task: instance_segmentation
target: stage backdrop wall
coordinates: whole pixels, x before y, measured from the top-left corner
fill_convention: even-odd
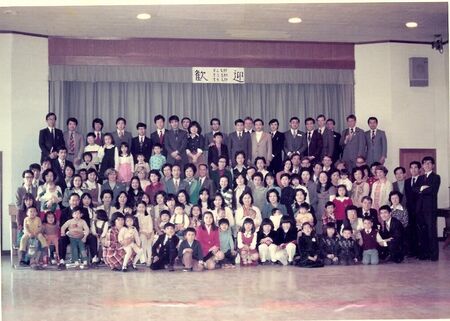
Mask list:
[[[290,116],[297,116],[303,120],[309,116],[314,117],[321,113],[335,119],[340,129],[346,115],[354,112],[353,70],[306,70],[296,69],[246,70],[247,84],[189,84],[191,68],[148,68],[148,77],[142,77],[142,70],[126,69],[130,67],[112,67],[96,68],[92,66],[81,66],[77,68],[73,66],[50,66],[50,109],[59,116],[59,127],[65,127],[64,121],[69,117],[75,117],[79,120],[81,132],[85,133],[91,130],[90,125],[93,118],[100,117],[105,121],[105,130],[113,130],[116,118],[121,116],[126,118],[132,128],[139,121],[143,121],[150,125],[155,114],[187,116],[198,121],[206,131],[210,118],[217,117],[222,120],[223,130],[229,132],[233,130],[234,119],[248,116],[261,118],[267,122],[274,117],[280,121],[281,129],[286,130]],[[108,77],[114,81],[107,81]]]

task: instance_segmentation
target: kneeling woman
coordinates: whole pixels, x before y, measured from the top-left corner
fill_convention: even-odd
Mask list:
[[[106,235],[105,243],[103,249],[103,258],[105,262],[110,268],[112,270],[116,271],[120,271],[125,257],[125,252],[122,246],[119,242],[118,237],[120,229],[124,226],[125,219],[123,214],[119,212],[112,213],[111,222],[111,227],[108,231]]]
[[[224,259],[224,254],[220,250],[220,242],[219,229],[215,224],[213,215],[210,211],[206,211],[203,216],[203,221],[201,225],[197,228],[196,233],[196,238],[199,242],[203,251],[203,260],[206,269],[210,270],[215,269],[218,262]]]

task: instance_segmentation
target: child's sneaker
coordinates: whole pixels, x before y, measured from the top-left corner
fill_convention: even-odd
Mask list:
[[[56,265],[56,262],[58,262],[54,259],[51,260],[51,265]]]
[[[79,267],[80,263],[78,260],[74,262],[74,265],[77,267]]]
[[[96,256],[94,256],[93,260],[92,258],[92,263],[95,264],[99,262],[99,258]]]

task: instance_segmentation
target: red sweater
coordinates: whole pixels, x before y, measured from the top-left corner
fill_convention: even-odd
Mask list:
[[[345,208],[350,205],[353,205],[352,200],[349,198],[343,201],[341,201],[336,198],[332,201],[335,205],[335,216],[336,220],[344,220],[345,218]]]
[[[213,230],[212,226],[209,234],[207,230],[208,229],[203,230],[202,226],[199,226],[196,230],[196,239],[200,242],[203,253],[203,256],[206,256],[211,248],[216,245],[219,249],[220,247],[220,240],[219,229]]]

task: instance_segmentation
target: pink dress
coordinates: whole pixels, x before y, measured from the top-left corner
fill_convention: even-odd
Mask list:
[[[122,183],[128,183],[130,182],[133,175],[133,168],[132,159],[131,155],[124,157],[120,156],[119,158],[118,175],[118,181]],[[131,161],[128,159],[131,158]]]

